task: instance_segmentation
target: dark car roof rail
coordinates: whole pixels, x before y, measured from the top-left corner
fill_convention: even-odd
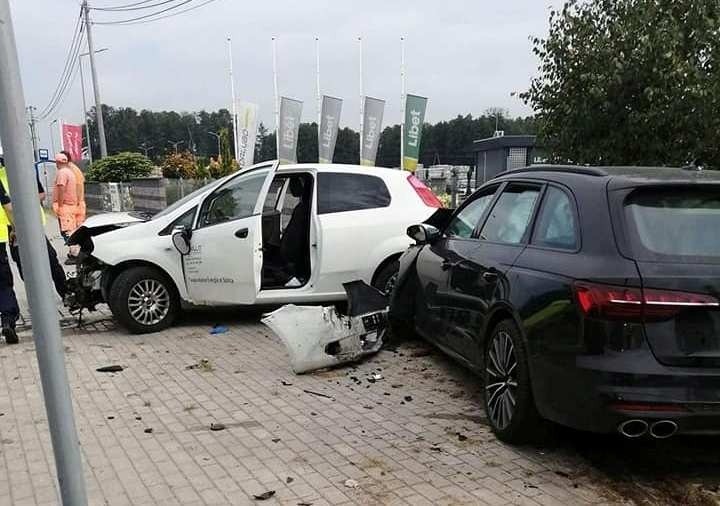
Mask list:
[[[567,165],[538,164],[512,170],[498,174],[498,176],[521,173],[532,172],[555,172],[570,173],[593,176],[600,177],[609,175],[607,171],[602,168],[598,167]]]

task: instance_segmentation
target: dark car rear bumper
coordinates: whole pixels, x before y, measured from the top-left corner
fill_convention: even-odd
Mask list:
[[[558,423],[583,430],[607,433],[617,431],[620,424],[627,420],[640,419],[650,423],[659,420],[671,420],[678,425],[677,433],[690,434],[720,434],[720,369],[668,367],[658,363],[648,348],[636,350],[598,355],[581,355],[563,362],[537,364],[541,370],[535,370],[533,382],[551,386],[535,388],[538,407],[543,416]]]

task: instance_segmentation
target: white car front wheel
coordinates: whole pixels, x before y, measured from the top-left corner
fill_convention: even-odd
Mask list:
[[[128,269],[120,273],[112,284],[109,294],[108,303],[113,314],[121,324],[131,332],[136,334],[156,332],[168,328],[176,318],[179,308],[178,298],[174,285],[163,273],[156,269],[148,266],[137,266]]]

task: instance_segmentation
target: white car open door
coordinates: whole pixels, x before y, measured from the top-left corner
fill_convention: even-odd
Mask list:
[[[239,174],[212,191],[202,202],[190,240],[191,251],[183,257],[183,267],[189,297],[195,304],[253,304],[261,285],[261,273],[263,261],[262,215],[263,205],[277,167],[277,162],[255,166]]]

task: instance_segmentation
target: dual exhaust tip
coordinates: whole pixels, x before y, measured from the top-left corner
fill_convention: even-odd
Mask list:
[[[666,439],[671,437],[677,432],[678,428],[677,423],[671,420],[661,420],[650,423],[641,419],[631,419],[623,422],[618,426],[618,432],[625,437],[631,439],[639,438],[647,434],[656,439]]]

